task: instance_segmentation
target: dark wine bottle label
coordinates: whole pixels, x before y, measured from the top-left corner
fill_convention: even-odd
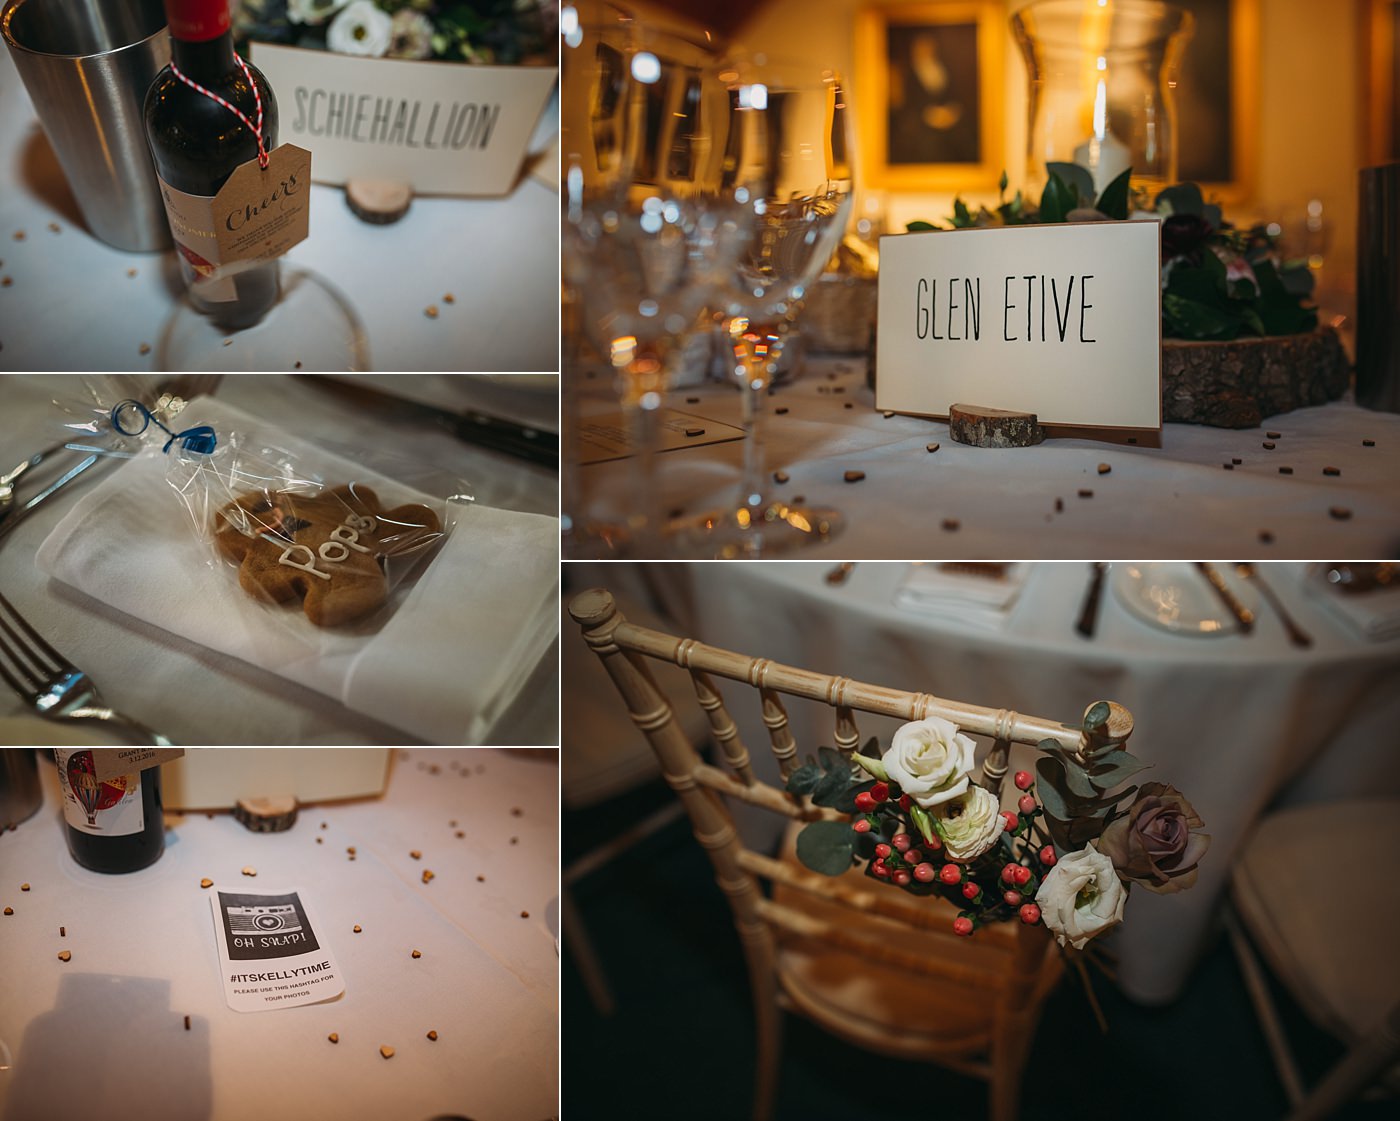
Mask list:
[[[145,826],[140,772],[99,780],[95,778],[92,751],[55,749],[62,792],[64,817],[68,825],[82,833],[108,837],[124,836],[141,833]]]

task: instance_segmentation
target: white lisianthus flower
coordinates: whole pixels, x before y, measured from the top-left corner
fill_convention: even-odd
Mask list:
[[[347,0],[288,0],[287,9],[288,20],[292,23],[318,25],[325,22],[329,17],[346,4]]]
[[[1122,921],[1126,892],[1109,857],[1099,853],[1090,842],[1084,849],[1061,857],[1045,878],[1035,896],[1043,920],[1062,946],[1067,943],[1080,950],[1093,938]]]
[[[388,57],[411,59],[425,59],[432,55],[433,24],[429,18],[421,12],[405,8],[394,13],[392,20],[392,37]]]
[[[945,856],[955,861],[967,863],[982,855],[995,844],[1006,827],[997,797],[981,786],[971,785],[964,793],[941,802],[933,809],[937,831],[943,842]]]
[[[393,22],[390,16],[379,8],[370,0],[352,0],[335,17],[327,31],[327,45],[330,50],[340,53],[381,58],[389,50],[393,35]]]
[[[894,734],[890,746],[881,757],[889,775],[912,800],[927,809],[962,794],[969,788],[968,775],[973,766],[974,743],[960,732],[955,724],[937,717],[903,724]]]

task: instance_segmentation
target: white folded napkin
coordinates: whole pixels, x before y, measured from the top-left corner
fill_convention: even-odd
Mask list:
[[[1024,564],[1003,565],[1000,576],[969,571],[966,565],[945,565],[931,562],[910,565],[896,592],[895,601],[898,606],[923,613],[937,615],[950,621],[982,626],[1001,626],[1008,617],[1024,582],[1026,572]]]
[[[294,605],[272,610],[250,599],[238,585],[237,574],[199,536],[177,493],[166,483],[167,459],[156,447],[117,467],[74,506],[39,548],[35,562],[42,571],[117,610],[336,698],[351,708],[431,742],[465,746],[482,741],[548,648],[557,628],[558,526],[553,518],[469,505],[455,506],[457,525],[420,570],[416,585],[392,595],[393,615],[375,633],[313,626]],[[434,501],[348,459],[326,452],[220,401],[202,399],[190,404],[181,422],[211,424],[219,434],[256,429],[262,438],[306,457],[330,484],[355,480],[372,486],[386,505]]]
[[[1376,642],[1400,637],[1400,586],[1384,587],[1364,592],[1348,594],[1337,590],[1318,578],[1310,582],[1316,595],[1331,612],[1368,639]]]

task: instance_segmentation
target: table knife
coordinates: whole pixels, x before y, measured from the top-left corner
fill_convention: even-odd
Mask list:
[[[1248,634],[1252,632],[1255,617],[1238,599],[1230,589],[1218,571],[1208,562],[1197,562],[1196,567],[1204,576],[1222,603],[1237,621],[1241,633]]]
[[[1080,614],[1074,629],[1085,638],[1093,638],[1096,628],[1097,616],[1101,599],[1103,583],[1107,567],[1104,562],[1094,562],[1092,566],[1093,572],[1081,608]]]

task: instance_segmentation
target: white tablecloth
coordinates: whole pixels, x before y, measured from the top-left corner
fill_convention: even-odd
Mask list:
[[[1295,801],[1400,792],[1400,756],[1393,731],[1400,719],[1400,640],[1368,643],[1311,594],[1302,592],[1303,565],[1267,566],[1267,578],[1316,642],[1310,650],[1292,647],[1266,606],[1253,636],[1185,637],[1154,628],[1133,615],[1105,588],[1096,639],[1087,642],[1073,631],[1090,570],[1082,564],[1035,564],[1006,626],[991,630],[897,607],[894,599],[907,565],[859,563],[842,586],[826,584],[827,564],[654,565],[647,578],[687,637],[746,654],[861,681],[1074,723],[1095,699],[1115,700],[1130,709],[1136,723],[1129,750],[1155,766],[1140,779],[1174,784],[1195,804],[1213,841],[1194,889],[1168,897],[1134,890],[1117,940],[1123,986],[1133,997],[1150,1003],[1172,999],[1208,935],[1233,857],[1252,823],[1279,797]],[[754,690],[726,685],[730,708],[757,763],[777,778]],[[834,709],[794,700],[787,706],[801,755],[833,742]],[[597,567],[585,573],[597,585],[634,579],[637,570]],[[895,722],[857,718],[862,738],[878,734],[886,744]],[[764,823],[740,814],[746,833]],[[1025,767],[1034,753],[1028,749],[1012,762]]]
[[[84,480],[39,509],[0,543],[0,589],[48,641],[95,679],[108,703],[182,744],[391,744],[412,742],[404,732],[356,713],[331,698],[107,608],[43,576],[34,565],[35,551],[89,483]],[[556,472],[466,444],[427,422],[417,410],[386,404],[372,410],[354,406],[311,379],[277,375],[225,376],[216,397],[297,432],[313,443],[325,442],[342,451],[367,446],[445,471],[467,482],[481,505],[552,515],[557,509]],[[0,388],[0,446],[6,471],[25,456],[58,440],[60,414],[50,403],[51,397],[73,398],[82,383],[75,377],[6,377]],[[517,701],[486,735],[488,743],[527,746],[557,743],[557,656],[552,649],[535,669]],[[7,688],[0,690],[0,717],[17,716],[27,709]],[[470,399],[470,375],[460,375],[465,399]],[[538,390],[528,389],[527,412]]]
[[[875,411],[873,392],[865,386],[864,358],[811,360],[804,375],[771,396],[767,426],[768,468],[784,470],[791,480],[770,486],[771,498],[837,508],[846,518],[842,534],[804,554],[829,559],[924,559],[933,557],[1100,558],[1236,557],[1270,559],[1391,557],[1400,554],[1400,415],[1367,411],[1345,401],[1270,417],[1261,429],[1229,430],[1173,423],[1163,426],[1159,448],[1060,437],[1027,449],[996,450],[965,446],[950,440],[947,423]],[[730,501],[739,482],[740,441],[678,449],[658,456],[663,509],[698,515]],[[620,460],[584,467],[580,477],[592,510],[607,515],[628,508],[632,460]],[[700,418],[740,424],[740,395],[727,384],[710,383],[669,393],[666,404]],[[607,381],[601,374],[582,383],[594,390],[583,408],[606,409]],[[843,481],[848,470],[865,473],[857,483]],[[1331,515],[1333,506],[1350,512],[1345,521]]]
[[[87,1117],[97,1121],[217,1121],[254,1116],[375,1118],[384,1121],[425,1121],[445,1113],[492,1121],[540,1121],[557,1113],[557,752],[397,751],[384,797],[303,809],[290,832],[252,834],[226,814],[167,815],[167,850],[152,868],[115,878],[76,866],[66,850],[52,756],[39,755],[47,799],[39,813],[0,838],[0,900],[15,912],[0,919],[0,968],[5,978],[0,1011],[0,1112],[10,1121]],[[255,1013],[238,1013],[226,1006],[204,876],[225,888],[292,887],[309,903],[345,979],[345,993],[331,1002]],[[392,1060],[381,1058],[380,1045],[394,1047]]]
[[[348,297],[366,331],[372,368],[386,370],[556,371],[558,367],[558,194],[533,176],[524,178],[510,195],[500,199],[415,198],[405,218],[389,226],[368,225],[351,214],[340,187],[312,186],[310,237],[288,253],[285,263],[307,269],[330,281]],[[152,370],[156,352],[139,353],[143,342],[154,348],[173,307],[174,255],[129,253],[114,249],[89,234],[7,49],[0,51],[0,272],[13,282],[0,293],[0,370]],[[440,309],[435,320],[424,315],[429,304]]]

